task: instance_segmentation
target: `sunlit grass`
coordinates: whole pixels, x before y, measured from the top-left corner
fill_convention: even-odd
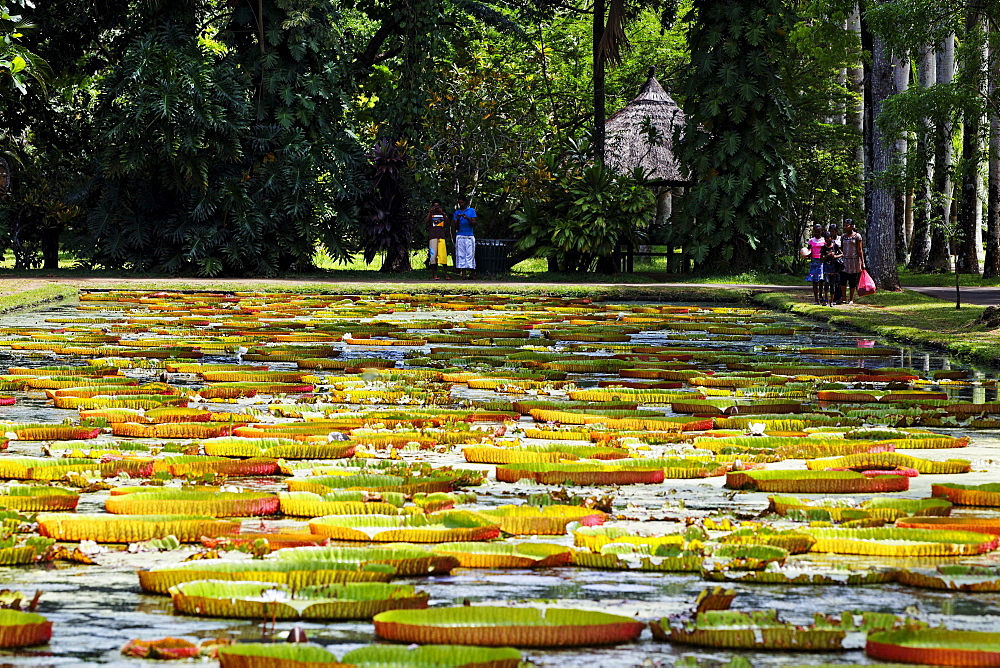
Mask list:
[[[806,295],[770,293],[756,296],[755,300],[767,306],[782,310],[788,310],[838,326],[844,326],[896,340],[938,347],[956,355],[993,364],[1000,362],[1000,336],[986,326],[975,322],[984,310],[983,306],[964,306],[957,310],[953,303],[910,291],[897,292],[879,292],[869,297],[862,298],[856,306],[823,307],[812,304]]]

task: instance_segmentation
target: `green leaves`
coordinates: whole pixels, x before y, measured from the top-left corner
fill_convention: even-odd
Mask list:
[[[539,248],[541,254],[552,259],[562,271],[586,271],[594,268],[599,258],[607,258],[623,243],[636,240],[648,223],[653,209],[653,198],[641,170],[626,175],[618,174],[600,163],[589,163],[586,158],[568,159],[558,164],[554,155],[547,157],[548,173],[557,174],[546,185],[542,202],[535,200],[526,201],[521,212],[516,213],[512,230],[519,239],[519,249]]]
[[[673,242],[682,245],[697,264],[724,266],[727,271],[739,271],[780,249],[782,239],[772,231],[772,217],[778,213],[791,181],[788,154],[788,132],[793,116],[778,72],[787,50],[785,36],[792,23],[792,17],[781,0],[725,1],[695,0],[693,10],[695,18],[690,27],[691,64],[682,76],[684,107],[687,119],[683,137],[676,138],[680,161],[690,166],[697,183],[682,201],[680,221],[673,227]]]
[[[266,275],[310,267],[317,242],[324,244],[331,255],[340,258],[354,249],[345,215],[339,215],[359,188],[360,145],[345,123],[347,67],[342,57],[336,6],[331,0],[264,0],[265,46],[257,44],[257,17],[240,3],[229,15],[209,17],[205,20],[226,21],[210,39],[171,19],[170,11],[126,48],[123,57],[103,80],[102,173],[98,203],[88,217],[86,235],[95,241],[86,251],[92,263],[106,266],[216,276],[224,273]]]

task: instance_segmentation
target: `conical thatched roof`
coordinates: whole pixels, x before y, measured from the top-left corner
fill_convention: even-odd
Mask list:
[[[688,184],[689,180],[673,152],[673,135],[675,126],[683,126],[685,122],[684,114],[675,102],[655,78],[655,68],[650,68],[649,78],[641,89],[638,96],[622,109],[611,116],[605,123],[605,158],[610,167],[623,171],[630,171],[639,165],[651,173],[650,178],[659,181],[664,185],[678,186]],[[656,142],[650,143],[650,127],[655,128]]]

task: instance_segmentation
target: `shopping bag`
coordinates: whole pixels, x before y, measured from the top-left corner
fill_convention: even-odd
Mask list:
[[[448,266],[448,258],[447,247],[445,239],[438,239],[437,250],[437,264],[440,266]]]
[[[862,270],[859,280],[857,290],[857,294],[860,296],[867,296],[876,293],[876,287],[874,282],[866,270]]]

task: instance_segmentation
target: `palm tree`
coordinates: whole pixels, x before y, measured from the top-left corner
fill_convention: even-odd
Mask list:
[[[676,15],[678,0],[594,0],[593,19],[593,92],[594,120],[592,134],[592,141],[595,154],[598,160],[604,161],[605,139],[604,123],[606,119],[605,100],[605,66],[607,62],[620,63],[622,52],[631,47],[624,29],[644,11],[657,11],[662,25],[668,26]]]

